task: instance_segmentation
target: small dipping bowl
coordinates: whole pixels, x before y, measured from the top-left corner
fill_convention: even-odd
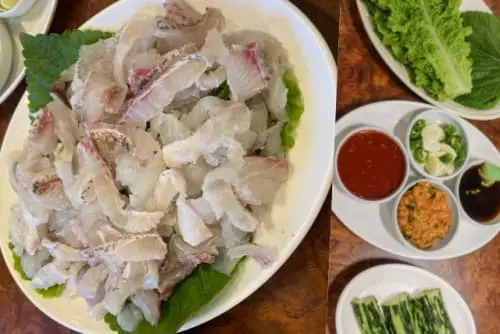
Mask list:
[[[0,21],[0,90],[2,89],[6,82],[9,76],[11,70],[13,58],[13,52],[12,39],[9,31],[4,23],[5,22]]]
[[[336,177],[342,190],[355,200],[363,203],[378,204],[387,202],[394,198],[404,187],[408,179],[410,166],[403,144],[395,135],[379,127],[365,126],[351,131],[338,145],[335,158],[335,169]],[[361,187],[373,193],[377,185],[389,189],[377,195],[362,193],[357,188]],[[396,174],[394,169],[396,165],[400,166]],[[400,156],[394,153],[396,147]],[[386,185],[389,181],[393,185]],[[384,173],[383,177],[379,173]],[[371,170],[373,174],[369,175]]]
[[[422,179],[409,183],[400,194],[395,202],[393,213],[393,222],[398,236],[401,242],[408,247],[421,252],[430,252],[439,250],[445,247],[453,239],[456,234],[460,220],[459,210],[457,200],[451,190],[439,182],[428,179]],[[448,205],[451,211],[452,217],[452,225],[449,229],[447,235],[443,238],[437,241],[431,248],[423,249],[418,247],[405,238],[399,226],[398,219],[398,209],[404,195],[408,191],[420,183],[428,183],[445,193],[448,201]]]
[[[9,9],[4,10],[0,10],[0,18],[10,18],[22,16],[24,14],[30,9],[31,9],[37,0],[19,0],[15,6]]]
[[[481,178],[478,173],[478,168],[487,161],[482,160],[476,160],[468,165],[459,176],[455,185],[455,195],[457,199],[458,205],[467,218],[473,222],[481,226],[500,226],[500,182],[497,182],[492,186],[488,188],[481,186]],[[464,195],[466,191],[483,191],[486,197],[482,198],[477,194]],[[471,196],[468,200],[464,200],[464,196]],[[475,188],[473,189],[465,189],[467,188]]]
[[[450,180],[459,175],[464,169],[467,164],[470,155],[469,142],[467,135],[460,119],[443,110],[434,108],[433,109],[429,109],[420,113],[412,120],[407,129],[405,136],[405,144],[411,165],[415,171],[425,178],[442,182]],[[464,161],[460,167],[456,168],[452,175],[446,176],[434,176],[427,172],[424,167],[415,160],[410,145],[410,137],[411,131],[416,122],[420,120],[424,120],[433,121],[440,125],[445,124],[451,124],[464,139],[465,143],[466,156]]]

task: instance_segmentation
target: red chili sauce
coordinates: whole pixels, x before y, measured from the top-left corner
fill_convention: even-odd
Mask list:
[[[388,136],[381,132],[377,131],[368,130],[356,133],[349,137],[341,147],[339,153],[337,165],[339,175],[343,184],[351,193],[360,198],[367,200],[379,200],[387,197],[396,191],[401,185],[404,180],[406,169],[405,158],[403,152],[396,142]]]

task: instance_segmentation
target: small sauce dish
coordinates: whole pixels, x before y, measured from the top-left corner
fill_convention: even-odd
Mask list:
[[[30,9],[32,8],[36,1],[37,0],[18,0],[16,4],[13,7],[5,9],[4,8],[0,9],[0,18],[10,18],[22,16],[24,14]]]

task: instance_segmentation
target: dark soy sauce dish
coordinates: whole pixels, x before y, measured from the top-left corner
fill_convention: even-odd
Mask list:
[[[480,170],[484,163],[478,163],[467,168],[464,172],[459,181],[458,188],[458,195],[460,203],[464,211],[471,219],[480,224],[489,225],[500,222],[500,181],[494,182],[488,186],[484,185],[483,178],[481,177]]]
[[[389,199],[401,188],[406,180],[408,171],[408,160],[400,143],[385,133],[375,129],[368,128],[359,130],[351,134],[341,145],[337,157],[337,171],[340,181],[347,191],[357,198],[368,201],[380,201]]]

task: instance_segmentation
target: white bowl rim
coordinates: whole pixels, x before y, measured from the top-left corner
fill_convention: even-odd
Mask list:
[[[408,183],[404,189],[399,195],[394,204],[392,212],[392,220],[395,227],[398,238],[401,242],[412,249],[421,253],[428,253],[442,248],[449,244],[455,236],[459,227],[460,221],[460,213],[457,199],[452,191],[445,185],[431,179],[421,178]],[[437,249],[426,249],[426,250],[419,248],[411,243],[406,239],[402,233],[398,223],[397,215],[397,211],[400,203],[404,194],[411,188],[420,183],[425,183],[425,182],[429,183],[439,189],[443,191],[447,194],[448,200],[453,206],[451,209],[453,217],[453,221],[454,227],[448,231],[449,239],[447,242]]]
[[[2,11],[0,11],[0,18],[11,18],[23,15],[25,13],[34,5],[37,0],[19,0],[15,6],[9,9]]]
[[[4,22],[0,21],[0,34],[4,36],[6,41],[1,48],[2,52],[2,59],[0,59],[0,63],[1,62],[5,61],[9,63],[5,68],[7,74],[4,82],[0,82],[0,91],[7,84],[9,76],[13,66],[13,59],[14,55],[13,54],[14,48],[13,43],[12,36],[7,26]]]
[[[500,225],[500,212],[497,217],[493,218],[491,222],[486,223],[482,223],[476,220],[470,216],[464,208],[461,202],[459,190],[462,179],[466,172],[472,168],[482,164],[490,161],[483,159],[474,159],[469,162],[466,167],[461,172],[458,176],[454,189],[455,196],[457,200],[457,204],[459,209],[465,216],[469,220],[477,226],[491,228],[491,226],[495,226]]]
[[[387,202],[399,195],[407,183],[410,173],[410,165],[407,151],[401,140],[397,136],[385,129],[377,126],[360,124],[346,134],[338,144],[335,154],[335,176],[341,189],[352,198],[362,203],[369,204],[382,204]],[[338,159],[340,150],[347,140],[355,134],[364,131],[376,131],[385,134],[394,142],[398,145],[404,157],[405,163],[405,174],[399,187],[387,197],[376,200],[369,200],[361,198],[353,194],[344,184],[340,176],[338,169]]]
[[[463,172],[469,161],[470,157],[470,150],[469,139],[463,127],[462,120],[454,115],[439,108],[436,107],[432,108],[428,108],[420,112],[415,116],[414,116],[406,130],[405,137],[405,143],[406,149],[408,153],[408,157],[411,165],[416,172],[425,178],[430,179],[437,182],[442,182],[449,181],[455,178]],[[416,162],[411,151],[410,144],[410,133],[412,128],[417,121],[421,119],[425,119],[425,114],[429,112],[436,112],[441,114],[445,117],[451,119],[459,125],[458,131],[462,133],[460,134],[463,136],[466,148],[466,154],[465,159],[460,168],[456,169],[452,175],[440,177],[429,174],[425,170],[421,165]]]

